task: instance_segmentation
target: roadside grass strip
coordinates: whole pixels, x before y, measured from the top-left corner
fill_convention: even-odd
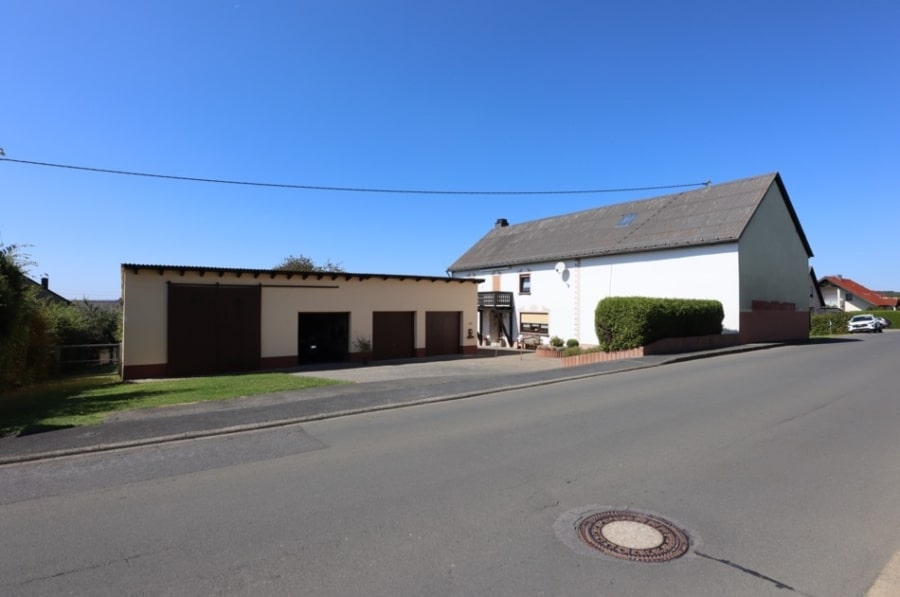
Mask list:
[[[25,434],[61,428],[98,424],[111,412],[225,399],[341,384],[345,382],[319,378],[297,376],[284,373],[254,373],[248,374],[134,382],[123,382],[115,375],[64,378],[0,394],[0,436]]]

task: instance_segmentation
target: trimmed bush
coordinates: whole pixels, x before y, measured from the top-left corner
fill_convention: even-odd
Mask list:
[[[580,346],[578,340],[574,338],[571,338],[566,341],[566,347],[569,348]]]
[[[562,339],[558,336],[554,336],[550,338],[549,343],[552,347],[557,348],[561,348],[564,344]]]
[[[850,313],[835,311],[826,313],[812,315],[810,319],[810,336],[817,336],[838,335],[847,333],[847,324],[850,318],[857,313]]]
[[[695,299],[672,299],[641,297],[609,297],[599,302],[595,312],[595,326],[600,347],[607,352],[636,348],[664,338],[721,334],[724,310],[720,301]]]

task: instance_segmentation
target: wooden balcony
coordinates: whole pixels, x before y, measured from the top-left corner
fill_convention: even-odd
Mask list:
[[[513,292],[478,292],[478,306],[479,310],[486,309],[511,309],[513,304]]]

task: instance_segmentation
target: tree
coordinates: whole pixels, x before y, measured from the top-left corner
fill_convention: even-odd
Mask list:
[[[52,374],[54,347],[66,344],[110,344],[119,342],[121,337],[121,309],[105,309],[86,300],[70,304],[55,303],[41,299],[33,285],[26,284],[26,270],[36,264],[21,252],[21,246],[0,244],[0,391],[37,382],[47,378]]]
[[[51,339],[48,333],[48,319],[42,305],[33,290],[24,284],[26,267],[33,264],[27,256],[22,254],[18,245],[0,245],[0,390],[30,383],[46,377],[50,372]]]
[[[95,344],[108,344],[119,343],[121,336],[120,324],[121,320],[121,311],[117,309],[104,309],[86,300],[81,300],[70,305],[50,304],[46,305],[55,341],[60,345]]]
[[[25,276],[24,270],[27,265],[27,258],[21,255],[16,245],[5,246],[0,243],[0,345],[7,344],[21,317],[26,293],[24,281]]]
[[[298,256],[290,255],[286,258],[278,265],[274,269],[280,271],[303,272],[343,272],[345,271],[340,263],[334,263],[329,259],[324,264],[318,265],[310,258],[301,254]]]

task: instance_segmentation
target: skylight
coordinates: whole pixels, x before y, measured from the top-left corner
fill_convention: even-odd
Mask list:
[[[629,226],[636,217],[636,213],[629,213],[622,215],[616,226],[617,227],[625,227]]]

